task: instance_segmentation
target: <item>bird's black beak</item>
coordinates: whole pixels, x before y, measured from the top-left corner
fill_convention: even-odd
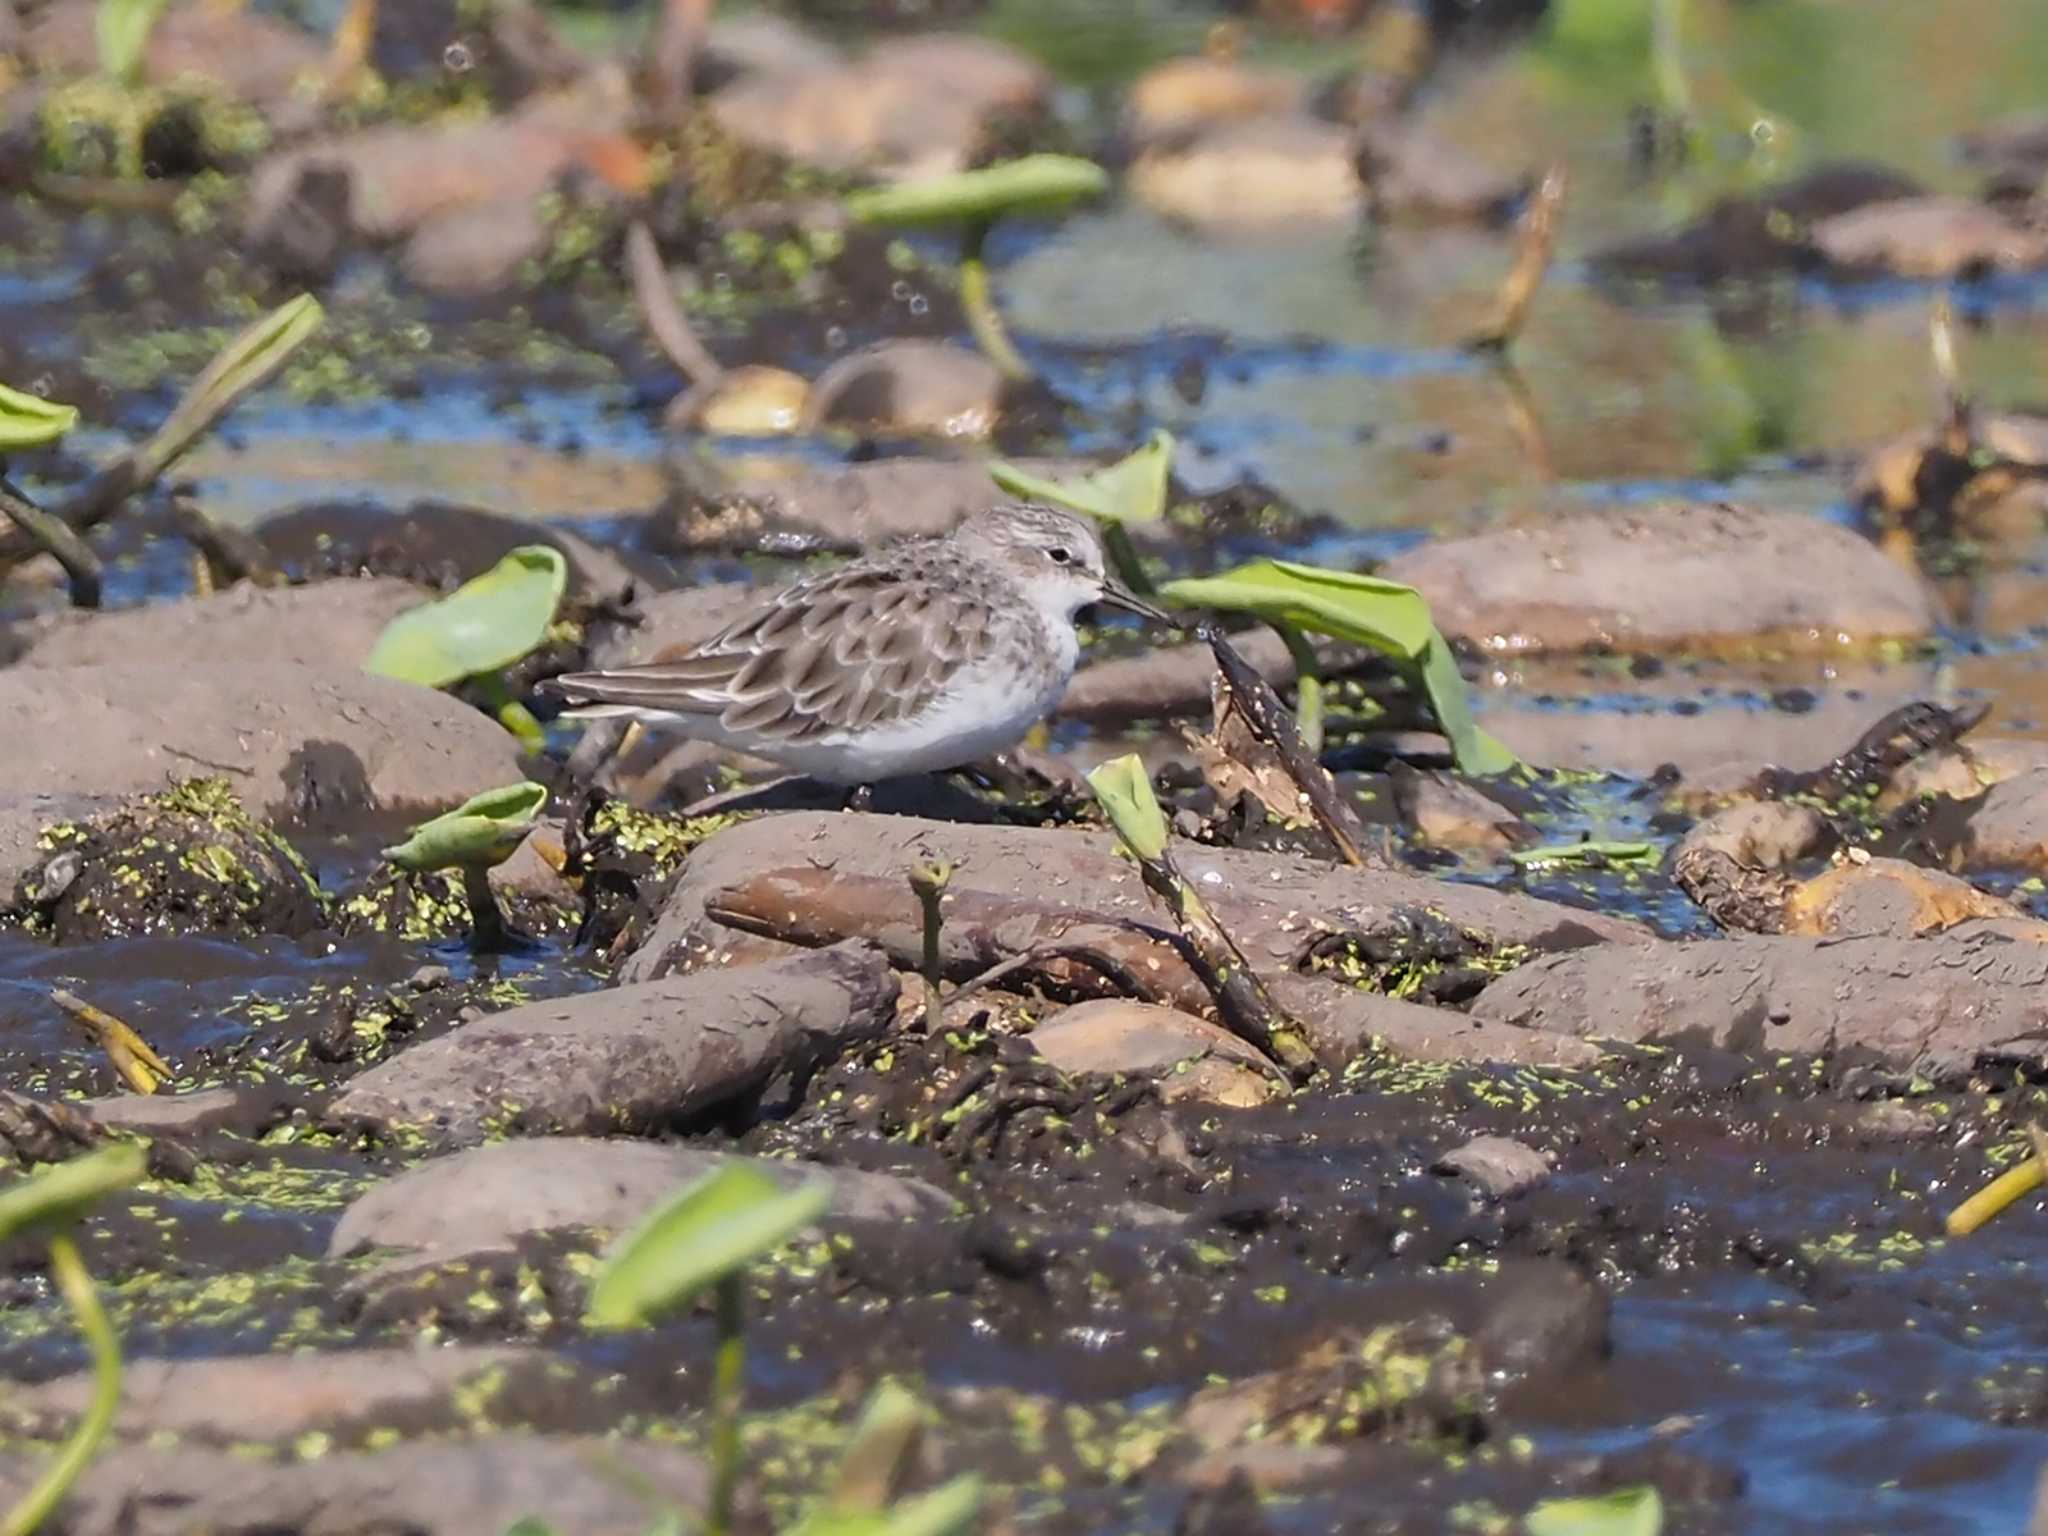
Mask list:
[[[1101,597],[1097,600],[1107,606],[1118,608],[1157,624],[1173,626],[1181,622],[1160,608],[1135,594],[1113,578],[1104,577]]]

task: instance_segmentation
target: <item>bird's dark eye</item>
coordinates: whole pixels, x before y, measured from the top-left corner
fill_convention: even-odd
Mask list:
[[[1047,551],[1049,556],[1055,563],[1063,565],[1069,564],[1073,558],[1071,553],[1066,547],[1053,547]]]

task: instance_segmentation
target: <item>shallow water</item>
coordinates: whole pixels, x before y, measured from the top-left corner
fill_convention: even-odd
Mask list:
[[[1061,448],[1111,452],[1164,425],[1184,444],[1178,471],[1197,492],[1254,479],[1348,530],[1309,554],[1380,559],[1426,537],[1548,517],[1569,506],[1670,496],[1728,498],[1847,520],[1847,465],[1874,443],[1932,420],[1924,284],[1781,284],[1755,309],[1698,294],[1620,295],[1593,282],[1582,259],[1603,241],[1663,228],[1748,175],[1740,166],[1646,180],[1629,160],[1627,110],[1644,92],[1640,49],[1566,55],[1525,47],[1454,62],[1424,120],[1508,168],[1566,159],[1574,176],[1561,257],[1515,354],[1524,395],[1454,343],[1506,261],[1501,238],[1467,231],[1318,229],[1270,239],[1196,237],[1122,199],[1054,226],[1005,230],[995,243],[998,293],[1027,353],[1074,412]],[[1524,1412],[1539,1454],[1553,1458],[1639,1446],[1662,1419],[1685,1415],[1666,1439],[1746,1480],[1731,1530],[2008,1533],[2023,1515],[2044,1455],[2039,1398],[2003,1423],[1977,1387],[2040,1352],[2040,1213],[2023,1209],[1967,1245],[1925,1246],[1896,1268],[1874,1261],[1832,1290],[1724,1256],[1675,1282],[1649,1262],[1618,1272],[1614,1359],[1597,1391]],[[181,470],[213,511],[242,522],[308,499],[456,500],[546,521],[630,548],[664,491],[659,369],[583,354],[575,383],[508,356],[497,366],[453,365],[401,399],[258,398]],[[1738,746],[1761,718],[1851,695],[1991,699],[1995,732],[2048,737],[2048,539],[1987,551],[1975,574],[1949,587],[1952,622],[1931,654],[1880,665],[1814,662],[1680,664],[1650,680],[1605,663],[1477,666],[1480,709],[1628,721],[1635,754],[1537,820],[1546,840],[1662,838],[1637,790],[1657,761],[1656,721],[1685,715]],[[1955,190],[1975,184],[1945,147],[1954,133],[2037,103],[2048,62],[2048,7],[1997,0],[1811,0],[1728,9],[1725,33],[1693,54],[1704,97],[1723,74],[1775,120],[1782,169],[1822,156],[1868,156]],[[51,981],[84,983],[168,1053],[261,1072],[269,1001],[304,1003],[347,981],[373,992],[432,962],[474,981],[460,944],[124,941],[62,951],[0,938],[0,998],[9,1058],[43,1084],[104,1093],[117,1086],[40,997]],[[1726,1122],[1630,1195],[1626,1225],[1652,1232],[1651,1208],[1709,1207],[1720,1224],[1801,1242],[1854,1231],[1859,1259],[1896,1222],[1930,1236],[1960,1161],[1949,1151],[1897,1149],[1887,1169],[1838,1148],[1818,1170],[1784,1171],[1797,1149],[1754,1150],[1741,1123]],[[992,1333],[965,1301],[916,1310],[891,1331],[939,1384],[1019,1388],[1131,1410],[1183,1395],[1200,1376],[1132,1381],[1002,1313]],[[269,1294],[153,1311],[145,1294],[118,1307],[135,1352],[245,1349],[292,1337],[344,1339],[322,1276],[274,1269]],[[1201,20],[1168,7],[1016,3],[992,11],[990,29],[1085,68],[1096,91],[1199,39]],[[1965,286],[1965,377],[1990,405],[2048,399],[2048,279]],[[310,1261],[363,1165],[285,1145],[273,1150],[303,1202],[253,1200],[243,1259]],[[82,266],[0,257],[0,359],[55,348],[78,304]],[[1646,918],[1671,934],[1702,931],[1703,919],[1658,875],[1507,872],[1444,871]],[[139,603],[187,591],[190,565],[162,540],[110,571],[109,603]],[[578,990],[595,979],[553,939],[500,971],[509,998]],[[1066,1518],[1169,1529],[1174,1499],[1094,1489]],[[0,1329],[0,1360],[39,1377],[77,1360],[62,1328]],[[1269,1511],[1276,1532],[1323,1532],[1357,1516],[1357,1486]],[[793,1367],[762,1348],[757,1388],[771,1404],[821,1390],[838,1358]],[[1598,1207],[1624,1171],[1559,1178],[1550,1199]],[[1341,1316],[1345,1288],[1275,1257],[1270,1268]],[[1259,1321],[1239,1298],[1189,1324],[1227,1341]],[[207,1192],[169,1196],[172,1211],[205,1228],[238,1201]],[[1312,1197],[1350,1199],[1349,1166],[1317,1152]],[[1254,55],[1326,65],[1328,53],[1254,31]],[[1247,1183],[1292,1184],[1287,1151],[1267,1148],[1245,1168]],[[824,1306],[778,1327],[814,1343],[845,1323]],[[1352,1102],[1342,1126],[1368,1139],[1376,1110]],[[1898,1169],[1917,1186],[1903,1211],[1884,1182]],[[1428,1498],[1409,1493],[1392,1518],[1429,1519]],[[123,421],[155,398],[111,390]],[[1130,1288],[1131,1332],[1157,1326]],[[1076,91],[1077,121],[1100,115],[1102,99]],[[86,248],[117,238],[101,221],[79,237]],[[1158,1252],[1134,1242],[1124,1262],[1142,1269]],[[601,1365],[617,1345],[575,1343]],[[1218,1346],[1249,1369],[1243,1341]]]

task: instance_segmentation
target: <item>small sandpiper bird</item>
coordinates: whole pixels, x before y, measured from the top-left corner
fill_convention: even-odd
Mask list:
[[[1175,622],[1110,577],[1097,531],[1085,519],[1045,505],[1002,505],[972,516],[947,537],[903,542],[773,592],[715,636],[636,666],[562,675],[544,686],[570,703],[564,719],[626,718],[772,760],[831,784],[862,789],[891,777],[962,767],[1013,745],[1056,706],[1078,663],[1075,615],[1089,604],[1109,603],[1158,622]]]

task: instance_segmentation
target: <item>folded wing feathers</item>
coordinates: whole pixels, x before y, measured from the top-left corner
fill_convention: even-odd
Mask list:
[[[706,641],[644,665],[557,677],[553,689],[579,703],[614,704],[685,714],[717,715],[727,731],[792,741],[914,715],[926,705],[956,667],[986,655],[991,637],[986,605],[921,580],[851,569],[797,584],[771,604]]]

